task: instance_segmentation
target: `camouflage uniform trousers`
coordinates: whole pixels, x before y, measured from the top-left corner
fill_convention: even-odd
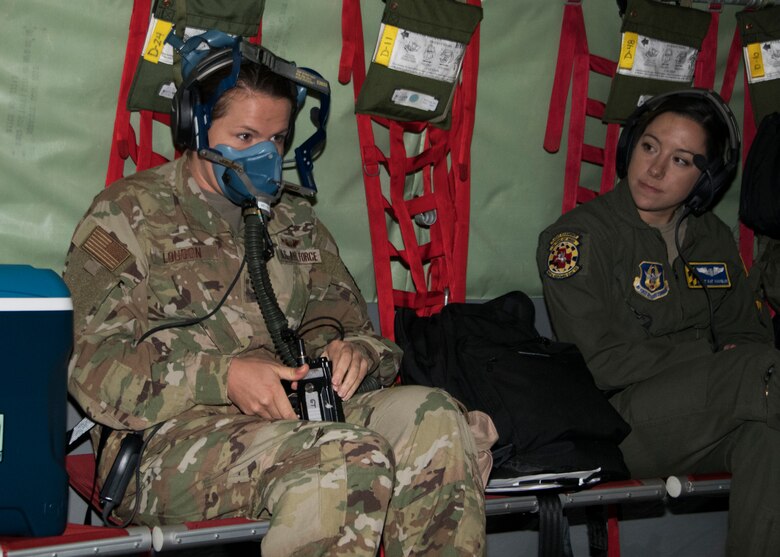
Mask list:
[[[381,537],[386,556],[477,556],[485,554],[484,496],[476,463],[476,448],[465,418],[457,403],[443,391],[406,385],[360,395],[344,403],[347,423],[284,421],[268,422],[252,416],[218,413],[206,406],[166,423],[151,440],[143,457],[140,507],[134,521],[149,525],[229,517],[270,518],[270,528],[261,545],[263,557],[338,555],[347,556],[376,556]],[[133,482],[117,515],[124,519],[135,502]]]

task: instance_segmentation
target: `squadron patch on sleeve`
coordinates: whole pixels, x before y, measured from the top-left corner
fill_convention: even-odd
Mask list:
[[[548,265],[546,273],[550,278],[557,279],[564,279],[572,276],[582,268],[579,263],[580,257],[579,246],[581,237],[577,234],[569,232],[562,232],[553,237],[550,242],[548,261]]]
[[[639,264],[640,274],[634,278],[633,285],[636,292],[647,299],[653,301],[661,298],[665,296],[669,293],[669,284],[666,279],[663,264],[656,262],[643,261]]]
[[[692,289],[701,289],[703,284],[708,288],[730,288],[731,284],[726,262],[691,262],[689,265],[696,271],[695,275],[687,265],[685,268],[685,274],[688,287]]]
[[[130,255],[128,249],[119,241],[112,236],[102,226],[97,226],[88,236],[81,245],[80,247],[94,259],[109,271],[114,272]]]

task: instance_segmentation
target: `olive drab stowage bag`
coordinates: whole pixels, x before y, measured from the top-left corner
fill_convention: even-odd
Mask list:
[[[754,120],[757,125],[769,114],[780,110],[780,6],[773,6],[758,10],[737,12],[736,17],[742,43],[749,94],[754,116]]]
[[[173,48],[163,42],[173,26],[176,34],[184,40],[210,29],[216,29],[235,36],[254,37],[257,33],[264,9],[265,0],[155,0],[144,46],[133,80],[128,98],[127,107],[129,111],[149,110],[164,113],[169,113],[172,98],[181,79],[178,55],[174,56]]]
[[[621,44],[616,73],[612,81],[603,119],[606,123],[623,123],[640,103],[644,96],[651,96],[692,86],[696,59],[710,24],[711,14],[700,10],[662,3],[652,0],[629,0],[623,18],[621,29]]]
[[[761,121],[746,158],[743,170],[740,194],[739,213],[740,221],[757,233],[780,241],[780,112],[775,112],[764,117]]]
[[[374,53],[356,103],[356,113],[386,117],[399,121],[427,121],[447,128],[451,102],[459,76],[465,49],[482,17],[482,8],[453,0],[387,0]]]
[[[409,308],[397,309],[395,328],[396,341],[404,352],[401,367],[402,384],[418,384],[445,389],[468,409],[485,412],[492,418],[499,436],[494,452],[494,458],[509,446],[514,454],[509,460],[495,458],[495,465],[526,473],[601,469],[601,479],[618,479],[629,477],[618,444],[629,434],[630,427],[597,388],[580,352],[571,344],[555,342],[540,336],[534,326],[534,303],[523,292],[512,292],[482,304],[452,303],[431,317],[419,317]]]

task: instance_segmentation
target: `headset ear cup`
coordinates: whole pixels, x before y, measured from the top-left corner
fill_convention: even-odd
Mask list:
[[[627,175],[630,153],[632,151],[631,146],[633,131],[633,126],[627,123],[620,135],[616,149],[616,173],[619,179],[623,179]]]
[[[700,215],[710,209],[716,200],[721,191],[730,181],[730,173],[725,167],[722,161],[718,159],[708,166],[707,170],[701,174],[685,203],[694,215]]]
[[[641,118],[648,110],[650,104],[646,103],[636,108],[628,118],[619,137],[616,149],[616,157],[615,161],[616,167],[616,173],[619,179],[623,179],[627,174],[631,156],[637,139],[636,134],[637,126]]]
[[[205,132],[205,129],[199,130],[196,113],[196,109],[200,110],[202,100],[201,83],[211,75],[233,64],[233,48],[225,48],[210,53],[199,61],[179,87],[172,102],[171,115],[171,128],[174,145],[181,150],[198,150],[198,132]],[[202,121],[199,128],[205,128]]]
[[[197,147],[195,138],[194,107],[197,103],[197,93],[186,84],[182,84],[176,94],[173,101],[171,115],[172,116],[171,127],[174,145],[181,150],[188,149],[196,149]]]

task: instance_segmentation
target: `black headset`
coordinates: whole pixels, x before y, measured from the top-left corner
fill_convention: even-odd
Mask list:
[[[726,102],[715,92],[705,89],[691,88],[656,95],[646,101],[631,114],[626,121],[618,142],[616,156],[616,170],[618,177],[622,179],[626,176],[631,156],[641,133],[638,128],[648,114],[662,107],[663,103],[675,97],[688,97],[707,101],[728,130],[728,142],[724,153],[709,160],[700,155],[696,155],[693,162],[702,173],[684,204],[694,215],[700,215],[710,208],[723,190],[729,185],[735,174],[739,161],[740,143],[741,143],[739,127],[733,113]]]
[[[324,137],[324,128],[328,113],[330,91],[328,82],[312,70],[298,67],[293,63],[282,59],[264,48],[219,32],[211,31],[189,40],[181,51],[183,80],[172,100],[171,111],[171,128],[174,145],[180,149],[198,150],[208,146],[207,134],[213,106],[223,93],[235,85],[241,62],[248,61],[267,66],[271,71],[289,79],[296,88],[297,102],[292,111],[289,130],[284,148],[288,150],[292,141],[295,118],[306,97],[307,88],[320,93],[320,107],[312,121],[317,128],[316,135]],[[233,69],[220,83],[210,99],[203,98],[201,85],[205,79],[228,68]],[[196,48],[198,44],[206,42],[211,47],[208,51]]]

